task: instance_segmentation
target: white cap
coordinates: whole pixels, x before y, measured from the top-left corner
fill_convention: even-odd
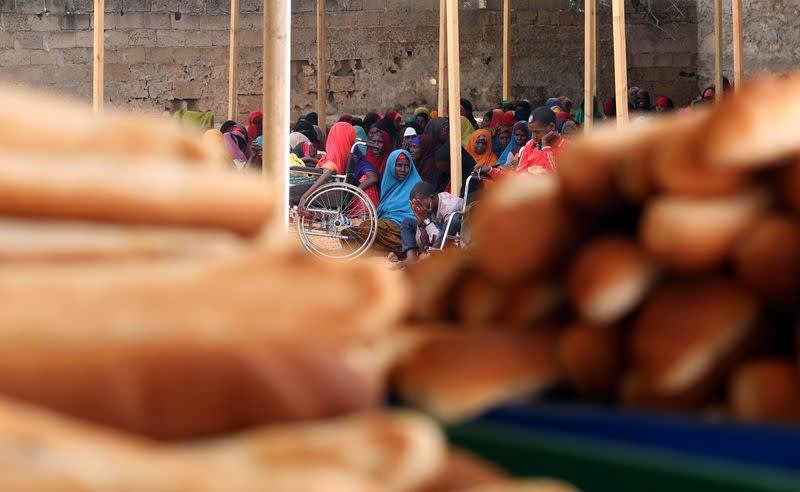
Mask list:
[[[404,137],[414,136],[417,136],[417,134],[416,130],[412,127],[409,127],[405,129]]]

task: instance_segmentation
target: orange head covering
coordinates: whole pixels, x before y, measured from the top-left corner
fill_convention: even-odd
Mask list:
[[[493,166],[497,164],[497,157],[492,150],[492,135],[490,130],[486,129],[479,129],[473,133],[467,145],[467,151],[475,160],[477,164],[484,166]],[[486,137],[486,149],[483,154],[477,154],[474,149],[475,143],[480,136]]]
[[[436,118],[440,115],[439,114],[437,110],[435,110],[430,112],[430,117],[431,119]]]
[[[350,123],[342,122],[337,122],[331,129],[326,142],[326,150],[327,154],[318,162],[316,167],[330,170],[337,174],[344,174],[350,157],[350,151],[356,139],[356,135],[355,130]]]

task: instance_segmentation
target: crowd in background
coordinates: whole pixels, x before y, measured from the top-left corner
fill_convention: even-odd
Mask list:
[[[600,121],[616,119],[616,102],[614,98],[605,99],[602,104],[594,97],[591,114],[585,114],[583,101],[576,107],[570,98],[561,96],[547,99],[542,106],[533,107],[528,100],[502,101],[494,108],[479,113],[468,99],[461,99],[461,116],[457,124],[461,131],[461,168],[460,196],[452,196],[450,130],[452,121],[424,107],[418,107],[406,118],[394,110],[366,113],[363,117],[344,113],[330,128],[313,112],[300,117],[292,127],[289,139],[288,160],[290,166],[320,169],[317,179],[294,183],[290,190],[290,204],[302,209],[309,196],[336,175],[353,174],[358,187],[368,196],[376,208],[379,224],[376,244],[402,261],[413,261],[421,251],[441,241],[441,228],[448,215],[464,206],[465,181],[472,173],[489,179],[557,172],[558,155],[581,130],[587,118]],[[236,169],[261,168],[262,128],[263,116],[262,112],[252,112],[247,125],[227,121],[218,129],[229,158]],[[653,101],[649,92],[636,86],[629,89],[629,114],[633,124],[666,112],[689,112],[699,105],[715,103],[715,88],[709,87],[687,107],[678,109],[669,97],[659,96]],[[725,80],[725,90],[731,85]]]

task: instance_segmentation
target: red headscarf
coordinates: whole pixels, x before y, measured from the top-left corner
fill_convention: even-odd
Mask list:
[[[388,111],[384,117],[384,119],[386,119],[390,121],[394,124],[398,117],[400,117],[399,113],[398,113],[394,111]]]
[[[489,124],[489,128],[495,128],[501,125],[504,116],[504,112],[500,109],[496,109],[492,111],[492,117]]]
[[[250,138],[250,139],[254,139],[261,134],[258,128],[256,127],[255,122],[256,119],[260,119],[263,123],[263,113],[259,111],[255,111],[250,113],[249,120],[249,124],[247,128],[247,132]]]
[[[342,114],[339,119],[338,121],[341,122],[347,122],[349,123],[353,116],[349,114]]]
[[[393,149],[390,135],[385,130],[375,130],[380,132],[383,142],[382,155],[378,156],[373,148],[369,147],[365,158],[376,167],[382,176],[384,173],[388,157],[391,153]]]
[[[502,122],[501,120],[501,125],[510,128],[514,125],[516,121],[514,112],[512,111],[506,111],[503,115]]]
[[[338,122],[333,125],[327,139],[326,146],[327,154],[317,163],[316,167],[330,170],[338,174],[344,174],[346,171],[347,163],[350,157],[351,148],[356,139],[355,129],[349,123],[343,122]]]

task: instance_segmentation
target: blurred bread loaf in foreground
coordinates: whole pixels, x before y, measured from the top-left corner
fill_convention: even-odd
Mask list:
[[[601,125],[573,142],[557,158],[557,175],[501,179],[486,188],[468,221],[472,247],[442,252],[431,259],[427,276],[423,260],[410,276],[413,292],[425,292],[423,303],[436,298],[439,309],[429,309],[424,321],[455,332],[506,329],[504,312],[527,290],[525,305],[547,304],[554,297],[532,287],[550,284],[550,293],[563,292],[569,304],[554,303],[546,315],[513,324],[516,329],[533,333],[547,323],[559,341],[554,345],[557,379],[568,387],[567,394],[589,398],[615,398],[623,405],[642,409],[699,410],[727,398],[733,417],[753,421],[787,421],[794,404],[794,385],[800,369],[783,363],[749,363],[750,358],[800,360],[789,335],[797,321],[800,287],[800,125],[792,116],[800,106],[800,72],[788,77],[763,75],[726,94],[721,103],[663,116],[651,115],[619,131],[612,125]],[[416,383],[423,371],[440,373],[439,382],[463,373],[458,362],[433,370],[430,360],[418,358],[400,367]],[[413,402],[435,402],[452,411],[453,406],[428,378],[428,387],[420,383],[401,392]],[[760,101],[766,96],[783,102],[778,113],[785,123],[773,134],[774,119],[764,117]],[[480,403],[482,409],[509,401],[515,396],[498,393]],[[474,359],[493,358],[492,348],[475,343]],[[446,280],[437,277],[441,265],[449,266]],[[511,385],[513,376],[497,374],[496,387],[502,379]]]

